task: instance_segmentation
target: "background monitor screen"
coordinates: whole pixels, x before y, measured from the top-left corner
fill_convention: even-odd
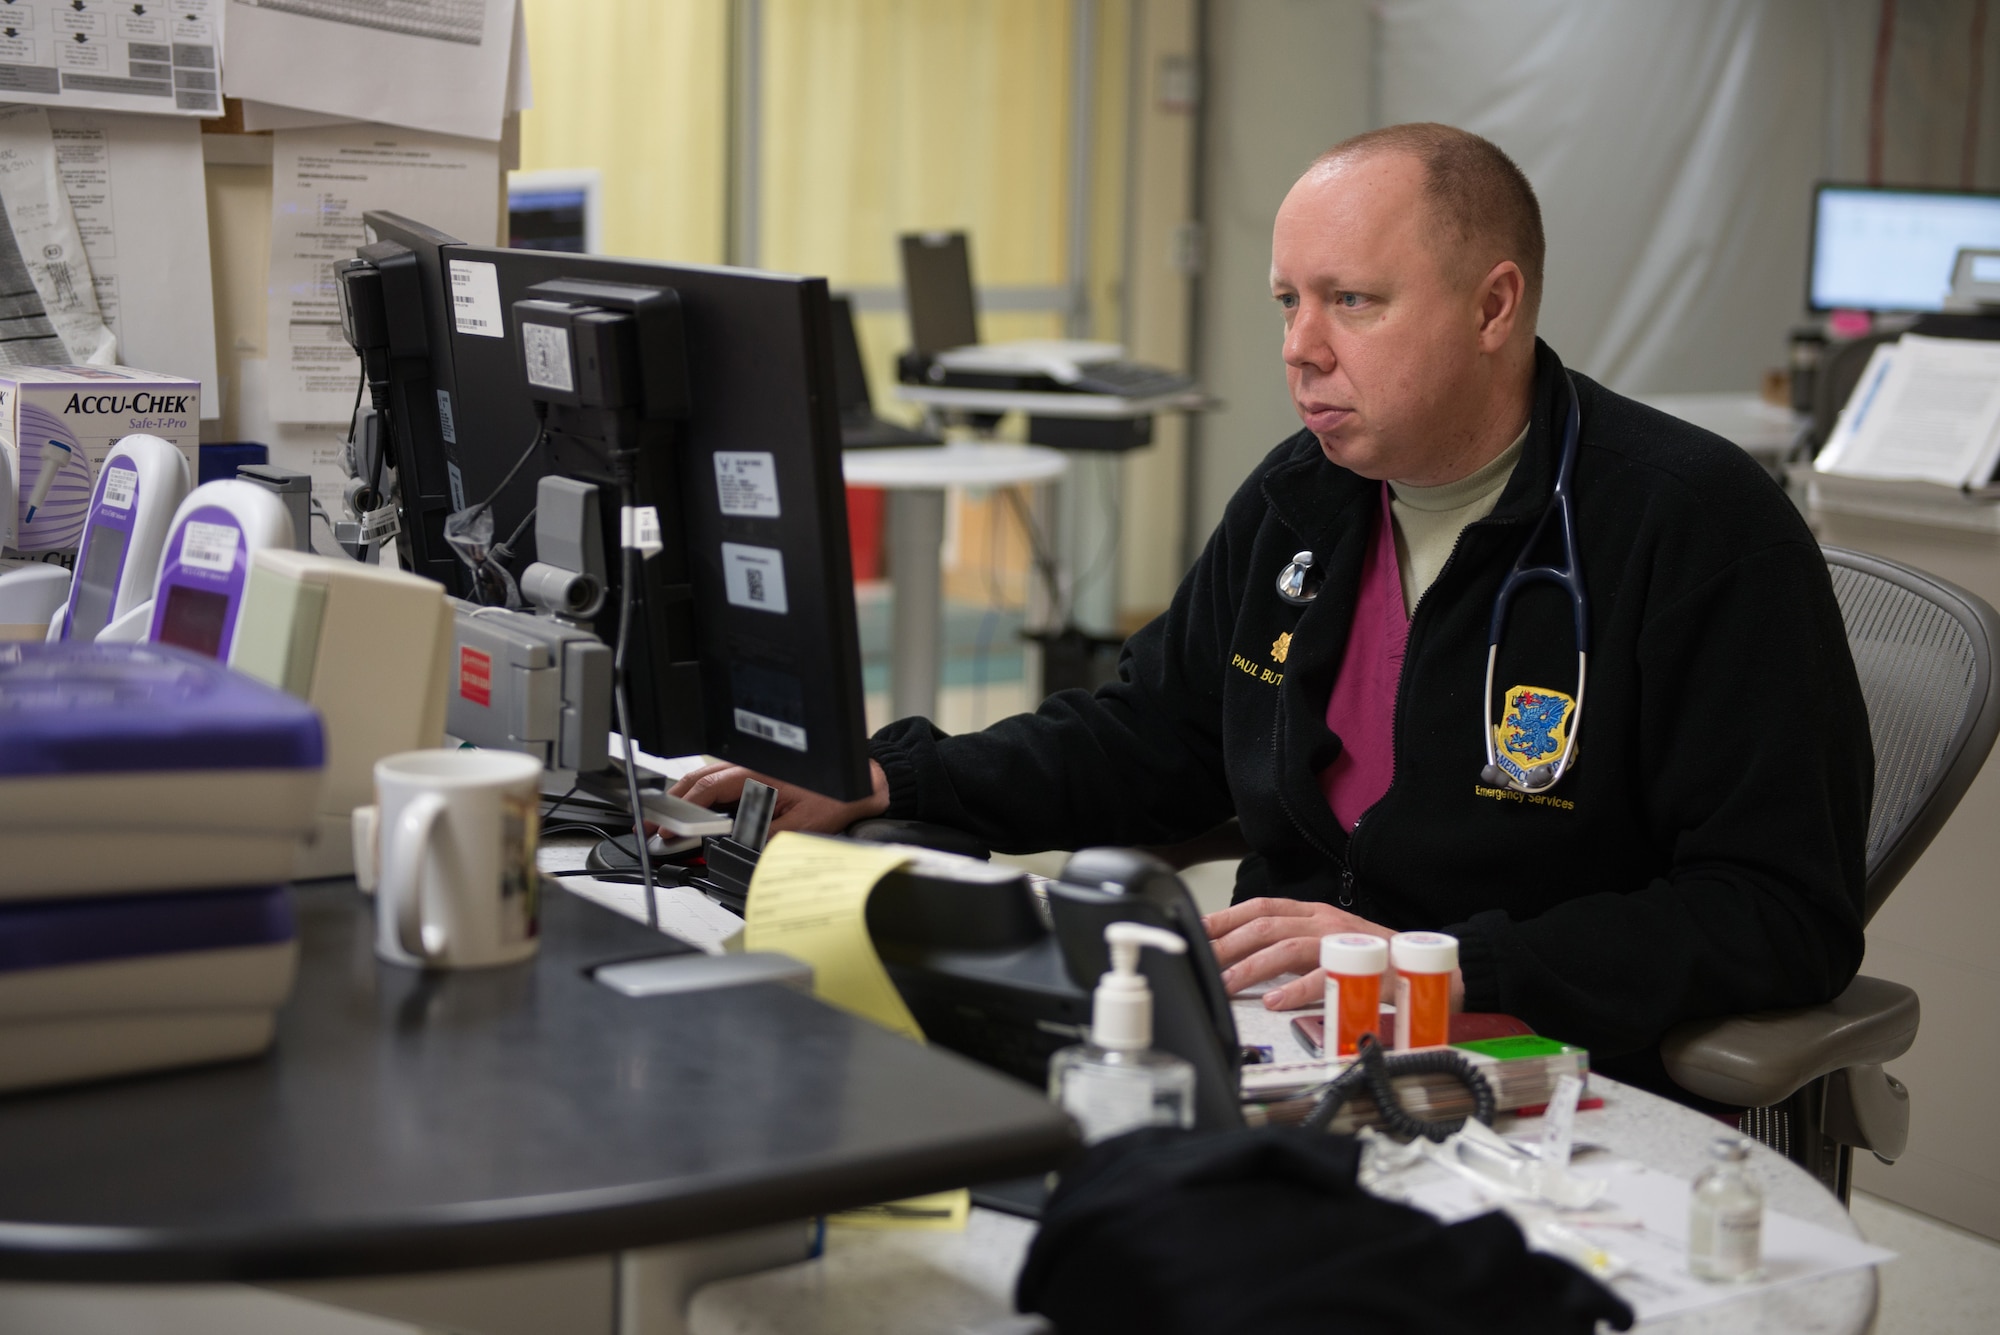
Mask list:
[[[509,191],[509,243],[511,247],[584,254],[587,250],[586,195],[581,189],[546,191]]]
[[[597,253],[603,250],[601,194],[601,175],[596,168],[564,168],[508,172],[507,180],[510,247],[569,253]]]
[[[1931,312],[1940,311],[1951,284],[1956,253],[1963,247],[2000,248],[2000,195],[1822,185],[1816,192],[1809,284],[1809,306],[1816,311],[1854,309],[1870,311]]]

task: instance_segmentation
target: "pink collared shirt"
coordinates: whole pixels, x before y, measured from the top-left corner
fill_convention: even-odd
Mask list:
[[[1344,743],[1341,753],[1317,777],[1333,813],[1345,829],[1353,830],[1364,812],[1387,792],[1393,777],[1393,720],[1400,673],[1407,645],[1409,621],[1401,583],[1388,484],[1384,483],[1374,537],[1364,558],[1349,637],[1325,714],[1327,726]]]

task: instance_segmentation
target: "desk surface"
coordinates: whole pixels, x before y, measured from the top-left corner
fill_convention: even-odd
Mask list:
[[[824,1257],[770,1272],[722,1281],[698,1291],[691,1310],[693,1328],[742,1335],[910,1335],[950,1329],[968,1335],[1028,1335],[1049,1330],[1044,1323],[1012,1313],[1012,1288],[1035,1228],[1025,1221],[976,1209],[967,1233],[876,1233],[830,1228]],[[1869,1327],[1878,1290],[1873,1269],[1833,1275],[1645,1325],[1647,1335],[1857,1335]],[[1701,1114],[1600,1076],[1592,1076],[1592,1091],[1605,1097],[1605,1108],[1578,1114],[1576,1136],[1666,1171],[1690,1177],[1702,1167],[1718,1124]],[[1759,1145],[1751,1162],[1771,1208],[1852,1236],[1858,1231],[1838,1202],[1804,1171]],[[1577,1170],[1588,1172],[1587,1156]]]
[[[927,1049],[773,984],[640,1000],[619,996],[584,976],[596,963],[665,953],[661,936],[558,889],[545,897],[543,951],[528,965],[429,976],[375,962],[369,904],[345,882],[300,889],[302,965],[272,1053],[259,1060],[0,1100],[0,1277],[71,1281],[313,1278],[521,1262],[663,1243],[1049,1168],[1073,1145],[1066,1121],[1038,1094],[947,1053]]]

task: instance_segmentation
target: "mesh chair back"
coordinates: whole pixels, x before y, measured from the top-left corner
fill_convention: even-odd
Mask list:
[[[1872,916],[1942,826],[1982,766],[2000,728],[2000,685],[1994,675],[1994,650],[2000,643],[2000,615],[1975,595],[1916,570],[1879,557],[1831,547],[1823,548],[1868,711],[1875,764],[1874,790],[1868,830],[1864,921]]]

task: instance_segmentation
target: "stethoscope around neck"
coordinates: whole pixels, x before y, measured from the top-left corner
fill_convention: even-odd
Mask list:
[[[1566,371],[1563,376],[1569,399],[1557,475],[1550,500],[1499,589],[1489,623],[1482,734],[1486,762],[1479,777],[1486,786],[1534,794],[1546,792],[1560,782],[1574,762],[1584,702],[1588,652],[1588,608],[1578,556],[1573,499],[1573,478],[1580,434],[1580,408],[1573,382]],[[1493,691],[1499,651],[1511,600],[1524,586],[1537,582],[1553,583],[1569,594],[1572,605],[1577,661],[1577,685],[1562,749],[1554,761],[1530,767],[1518,778],[1499,764],[1493,715]],[[1281,600],[1293,606],[1306,607],[1318,596],[1324,578],[1310,550],[1296,553],[1279,574],[1275,588]],[[1553,522],[1562,549],[1561,564],[1531,564],[1530,557]]]

